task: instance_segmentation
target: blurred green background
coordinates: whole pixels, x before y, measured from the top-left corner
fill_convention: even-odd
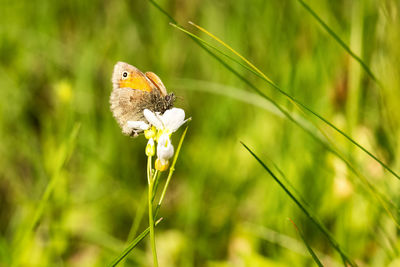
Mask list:
[[[323,235],[239,142],[244,142],[269,165],[278,167],[297,194],[302,197],[347,253],[361,266],[399,266],[399,228],[357,176],[338,158],[303,130],[282,115],[183,33],[169,25],[169,20],[148,1],[14,1],[0,0],[0,266],[8,266],[16,262],[23,266],[104,266],[117,257],[130,241],[147,227],[146,200],[147,189],[145,148],[146,140],[142,137],[135,139],[123,136],[109,109],[109,97],[112,87],[110,80],[114,64],[119,60],[129,63],[144,71],[152,71],[159,75],[168,89],[178,95],[176,106],[183,108],[192,120],[160,215],[166,219],[155,229],[160,266],[311,266],[315,264],[288,218],[292,219],[302,231],[307,241],[326,266],[341,266],[341,259]],[[244,55],[286,91],[339,127],[393,168],[400,171],[400,111],[400,3],[394,0],[374,1],[370,0],[348,1],[311,0],[307,2],[315,11],[370,67],[383,85],[379,87],[359,65],[318,23],[296,0],[156,1],[185,27],[216,44],[187,23],[193,21],[211,31]],[[394,204],[389,208],[398,216],[400,182],[364,153],[318,120],[311,119],[327,132],[332,141],[380,193]],[[266,83],[230,61],[231,66],[292,114],[304,115]],[[150,244],[146,237],[124,262],[125,266],[152,266]],[[175,147],[182,130],[173,136]],[[310,124],[310,115],[301,119]]]

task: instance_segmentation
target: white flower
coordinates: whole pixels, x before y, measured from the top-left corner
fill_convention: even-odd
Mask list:
[[[185,113],[183,109],[177,108],[173,108],[166,111],[161,116],[160,112],[153,112],[147,109],[145,109],[143,113],[148,122],[140,121],[128,121],[127,124],[131,128],[145,131],[145,137],[149,140],[145,151],[147,156],[153,156],[155,152],[154,149],[154,141],[157,141],[157,158],[155,162],[155,168],[160,171],[164,171],[168,169],[169,165],[169,160],[174,156],[174,148],[171,142],[170,136],[174,132],[187,121],[185,118]]]
[[[150,125],[154,125],[158,131],[161,131],[161,134],[164,133],[172,134],[174,132],[182,125],[186,122],[185,117],[185,113],[183,109],[177,108],[173,108],[168,110],[162,115],[160,115],[160,112],[153,112],[147,109],[145,109],[143,113],[149,124],[143,121],[127,121],[127,126],[133,129],[140,130],[144,131],[149,129]]]
[[[174,148],[171,142],[170,138],[168,134],[163,134],[158,138],[157,151],[157,156],[163,166],[168,164],[168,160],[173,156],[174,152]]]
[[[174,132],[188,120],[185,120],[185,113],[183,109],[177,108],[173,108],[168,110],[163,114],[161,116],[159,112],[157,112],[153,113],[153,112],[147,109],[144,110],[144,115],[148,122],[153,125],[160,131],[161,131],[163,135],[165,133],[170,134]]]

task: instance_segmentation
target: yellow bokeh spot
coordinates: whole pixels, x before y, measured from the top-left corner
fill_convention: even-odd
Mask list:
[[[67,81],[66,80],[62,80],[58,82],[54,86],[57,97],[57,101],[58,100],[63,103],[68,103],[71,101],[73,94],[72,88],[71,84]]]

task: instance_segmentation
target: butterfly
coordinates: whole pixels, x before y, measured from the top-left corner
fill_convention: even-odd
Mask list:
[[[154,112],[160,112],[161,115],[167,110],[173,107],[175,97],[173,93],[168,94],[166,88],[159,77],[152,72],[143,73],[135,67],[129,64],[122,62],[117,62],[114,68],[112,77],[113,89],[111,93],[110,100],[111,110],[115,118],[122,129],[122,132],[127,135],[135,137],[144,130],[132,128],[128,126],[128,121],[146,121],[146,120],[143,114],[144,109],[148,109]]]

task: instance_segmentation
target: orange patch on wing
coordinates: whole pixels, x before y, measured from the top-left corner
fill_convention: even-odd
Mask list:
[[[133,76],[135,77],[130,77],[124,80],[121,80],[119,83],[119,87],[122,88],[126,88],[126,87],[138,90],[146,91],[149,92],[153,90],[154,86],[144,77],[138,76]]]

